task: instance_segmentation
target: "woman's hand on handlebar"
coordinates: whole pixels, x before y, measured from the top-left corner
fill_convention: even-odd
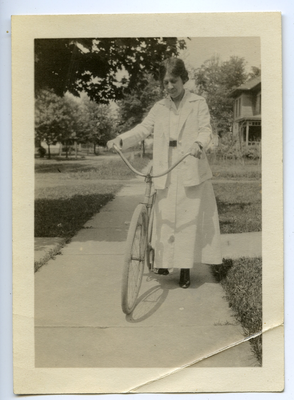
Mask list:
[[[197,142],[193,143],[193,144],[190,149],[190,154],[196,158],[199,158],[200,159],[203,153],[203,151],[200,145]]]
[[[122,140],[117,138],[116,138],[114,139],[113,139],[107,142],[107,146],[108,150],[112,149],[114,144],[120,149],[122,148]]]

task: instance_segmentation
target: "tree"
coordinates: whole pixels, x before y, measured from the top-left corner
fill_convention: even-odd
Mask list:
[[[68,157],[68,150],[74,141],[82,143],[90,142],[94,144],[94,150],[97,145],[105,146],[106,142],[112,137],[116,124],[109,106],[91,101],[86,97],[79,103],[69,96],[60,97],[49,90],[42,90],[37,97],[35,104],[35,126],[36,140],[47,142],[50,159],[50,146],[58,141],[62,142],[66,147],[66,157]]]
[[[96,153],[96,146],[105,146],[108,140],[112,138],[114,134],[116,126],[116,122],[110,109],[109,105],[102,104],[98,104],[92,101],[87,97],[83,99],[83,100],[79,108],[78,121],[77,138],[79,142],[90,142],[94,144],[94,153]]]
[[[71,141],[75,138],[78,127],[78,105],[70,99],[66,98],[62,98],[54,94],[52,90],[42,90],[36,99],[35,104],[35,136],[38,141],[45,141],[48,146],[48,157],[51,158],[50,150],[50,146],[58,141],[62,142],[68,146]]]
[[[252,79],[256,77],[261,77],[261,69],[257,67],[253,66],[251,67],[251,71],[248,75],[248,80]]]
[[[62,127],[61,138],[62,143],[65,144],[66,158],[68,158],[68,154],[70,151],[72,143],[77,141],[79,129],[80,117],[79,106],[72,98],[65,96],[62,99],[63,103],[64,123]]]
[[[233,88],[239,86],[247,80],[248,76],[245,71],[245,59],[233,56],[227,62],[221,62],[220,58],[215,56],[203,63],[201,67],[193,71],[198,93],[206,98],[207,103],[210,110],[212,126],[217,133],[221,135],[229,131],[232,123],[233,113],[233,100],[229,95]]]
[[[142,91],[134,89],[128,94],[126,94],[124,99],[118,102],[119,108],[120,130],[127,130],[132,128],[136,125],[141,122],[155,102],[162,98],[162,91],[160,87],[159,82],[154,79],[151,74],[147,75],[144,78],[148,83]]]
[[[146,72],[156,77],[159,64],[164,58],[179,54],[177,50],[185,48],[185,41],[174,38],[93,38],[89,39],[35,39],[35,92],[37,96],[41,89],[50,89],[59,96],[63,96],[68,91],[78,97],[82,90],[87,93],[90,99],[100,103],[107,103],[114,99],[118,100],[123,98],[125,93],[129,93],[133,89],[142,89],[147,85]]]
[[[35,135],[37,140],[46,142],[48,146],[48,157],[51,158],[50,150],[50,146],[60,140],[62,136],[62,130],[63,130],[66,118],[64,112],[64,103],[62,99],[56,95],[51,91],[47,90],[39,91],[39,95],[35,102]]]

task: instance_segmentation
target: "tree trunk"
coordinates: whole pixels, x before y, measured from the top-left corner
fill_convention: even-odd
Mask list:
[[[48,159],[51,159],[50,144],[47,144],[48,146]]]
[[[77,153],[78,151],[77,142],[75,139],[74,143],[75,153],[75,159],[77,159]]]
[[[142,158],[146,157],[145,156],[145,140],[143,140],[142,143]]]

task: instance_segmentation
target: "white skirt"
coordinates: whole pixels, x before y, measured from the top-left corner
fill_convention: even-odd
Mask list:
[[[196,263],[213,264],[222,264],[222,259],[218,212],[214,193],[211,181],[205,181],[196,186],[184,187],[182,183],[180,168],[176,167],[169,175],[167,182],[168,188],[157,190],[155,206],[152,244],[155,250],[155,268],[184,268],[191,269]],[[178,159],[178,152],[176,148],[170,148],[170,166]]]

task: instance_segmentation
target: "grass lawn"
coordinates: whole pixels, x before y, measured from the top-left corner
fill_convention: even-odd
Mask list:
[[[35,202],[35,237],[57,237],[68,238],[73,236],[78,230],[82,228],[86,221],[90,219],[94,214],[99,212],[101,208],[115,196],[111,192],[106,194],[76,194],[72,196],[68,192],[68,197],[65,197],[57,199],[37,199]]]
[[[98,157],[94,157],[89,160],[72,160],[68,161],[44,160],[38,160],[35,167],[35,237],[55,237],[70,238],[95,214],[99,212],[104,205],[111,200],[122,185],[121,180],[134,178],[135,176],[121,160],[116,157],[110,156],[103,159]],[[132,161],[134,167],[140,170],[148,164],[149,160],[148,158],[135,157]]]
[[[237,233],[261,231],[261,166],[254,162],[250,161],[246,161],[244,166],[233,160],[226,160],[225,162],[210,162],[214,177],[214,181],[213,185],[218,206],[221,233]],[[212,266],[212,271],[217,281],[221,283],[225,291],[227,300],[230,306],[234,312],[238,321],[242,324],[246,336],[262,332],[262,258],[241,258],[236,260],[224,260],[223,264],[219,266]],[[261,365],[262,363],[262,335],[250,340],[253,351]],[[221,180],[225,179],[230,181],[225,183],[217,183],[218,179]]]
[[[36,160],[35,173],[35,237],[72,237],[92,215],[98,212],[113,196],[122,185],[120,181],[134,178],[134,174],[128,168],[117,156],[112,155],[76,160]],[[239,181],[230,183],[220,183],[214,182],[214,188],[219,212],[221,233],[237,233],[261,230],[261,188],[259,180],[243,183],[240,176]],[[139,171],[149,163],[149,158],[131,157],[132,163]],[[222,170],[227,172],[224,176],[233,168],[230,162],[222,164]],[[250,168],[255,167],[251,164]]]
[[[259,165],[257,161],[249,160],[244,160],[244,164],[237,160],[214,160],[209,154],[208,158],[213,175],[215,179],[261,179],[261,165]]]
[[[221,283],[225,290],[227,300],[230,306],[235,313],[237,319],[242,325],[245,331],[245,335],[248,336],[261,332],[262,328],[262,262],[261,258],[241,258],[237,260],[227,260],[220,266],[212,266],[212,271],[217,281]],[[262,336],[260,335],[250,340],[253,351],[261,365],[262,359]]]
[[[35,167],[35,237],[72,237],[92,215],[98,212],[111,199],[122,184],[122,180],[134,179],[134,174],[128,168],[116,155],[111,154],[107,156],[90,157],[86,159],[58,160],[37,159]],[[212,165],[215,171],[220,171],[219,175],[223,178],[233,175],[239,180],[225,183],[214,181],[214,188],[219,212],[221,233],[237,233],[261,230],[261,185],[260,180],[253,180],[242,183],[243,178],[248,178],[248,173],[257,175],[260,168],[257,164],[248,163],[240,169],[236,167],[236,161],[224,161],[221,165],[217,164]],[[149,158],[129,156],[133,165],[140,170],[148,164]]]
[[[42,174],[46,175],[47,173],[51,177],[61,174],[65,180],[108,180],[133,179],[135,176],[119,157],[119,156],[111,154],[107,156],[102,156],[90,157],[86,159],[81,159],[77,160],[73,159],[69,160],[61,159],[63,160],[57,159],[50,160],[44,159],[36,159],[35,166],[35,172],[36,176]],[[140,171],[148,164],[149,158],[134,157],[131,153],[126,153],[127,157],[131,162],[134,167]]]
[[[213,185],[218,207],[221,233],[236,233],[261,231],[261,184],[259,181],[245,182],[240,181],[233,183],[217,183],[217,181],[213,183]]]

